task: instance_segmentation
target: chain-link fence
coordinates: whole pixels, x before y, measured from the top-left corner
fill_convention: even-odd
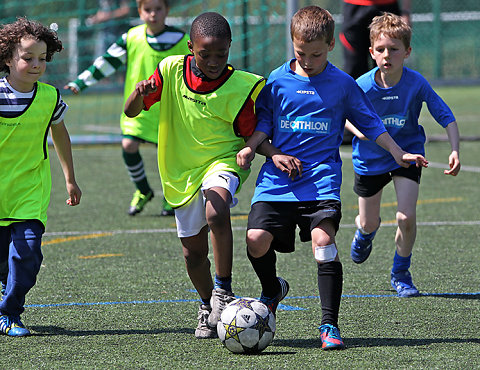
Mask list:
[[[337,43],[328,60],[342,69],[342,44],[337,40],[342,21],[342,0],[288,0],[284,1],[272,0],[184,0],[170,1],[170,11],[167,24],[178,27],[188,32],[192,20],[199,14],[206,11],[217,11],[228,19],[232,28],[233,39],[229,62],[239,69],[246,69],[265,76],[273,69],[283,63],[291,52],[288,28],[290,17],[288,11],[292,4],[301,7],[314,4],[328,9],[333,15],[336,22]],[[457,83],[480,82],[480,0],[412,0],[412,13],[411,17],[413,30],[412,53],[406,65],[420,72],[429,80]],[[134,0],[130,0],[131,12],[127,19],[96,24],[89,23],[89,17],[96,13],[101,3],[109,0],[41,0],[21,2],[14,0],[3,0],[0,4],[0,23],[13,22],[17,16],[25,16],[46,24],[57,23],[59,27],[58,34],[64,45],[65,50],[54,57],[54,61],[48,65],[46,75],[41,79],[60,88],[91,64],[97,56],[103,54],[107,47],[129,27],[140,22]],[[123,79],[117,77],[106,79],[85,92],[92,93],[107,90],[120,91]],[[102,103],[96,98],[96,102],[102,110]],[[92,106],[91,111],[98,109]],[[118,115],[112,120],[117,121]]]

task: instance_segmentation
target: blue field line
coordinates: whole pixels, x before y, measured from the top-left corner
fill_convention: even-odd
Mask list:
[[[51,304],[37,304],[25,305],[25,308],[44,308],[59,307],[82,306],[118,305],[135,304],[171,303],[200,302],[200,299],[174,299],[172,300],[145,300],[123,301],[101,302],[88,302],[84,303],[78,302]],[[347,294],[342,296],[342,298],[388,298],[397,297],[397,294],[384,294],[386,295],[371,294],[357,295]],[[480,292],[473,292],[471,293],[421,293],[421,296],[480,296]],[[305,310],[305,308],[280,304],[279,303],[278,310],[292,311]],[[285,300],[290,299],[304,300],[307,299],[319,299],[319,296],[297,296],[293,297],[285,297]]]

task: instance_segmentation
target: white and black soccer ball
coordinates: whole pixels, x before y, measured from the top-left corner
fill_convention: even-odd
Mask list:
[[[233,353],[245,353],[249,354],[261,352],[272,342],[276,328],[275,316],[266,305],[257,299],[245,297],[234,300],[228,304],[222,312],[220,320],[217,325],[217,329],[218,335],[223,345]]]

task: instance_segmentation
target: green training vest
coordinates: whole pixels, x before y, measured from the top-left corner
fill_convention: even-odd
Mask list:
[[[244,139],[235,135],[233,124],[241,110],[251,96],[254,101],[264,84],[264,78],[250,73],[236,70],[223,84],[213,91],[202,93],[193,92],[185,83],[184,68],[187,56],[174,56],[164,59],[158,66],[163,79],[162,95],[159,104],[159,113],[160,119],[158,145],[158,163],[164,194],[169,204],[173,207],[182,206],[190,200],[201,186],[204,179],[211,174],[223,170],[239,174],[240,184],[248,177],[249,171],[242,170],[236,163],[236,154],[245,144]]]
[[[38,82],[36,88],[32,102],[21,115],[15,118],[0,118],[0,226],[5,226],[19,220],[37,219],[45,225],[47,220],[47,210],[50,199],[51,185],[51,177],[47,138],[48,132],[53,114],[59,98],[58,90],[52,86]]]
[[[137,83],[150,77],[154,72],[158,63],[166,57],[172,55],[184,55],[189,53],[187,42],[189,38],[186,34],[178,43],[168,50],[162,51],[156,51],[147,43],[146,29],[146,25],[144,24],[130,29],[127,34],[127,66],[124,90],[124,106],[127,99],[134,90]],[[158,124],[159,106],[154,106],[148,111],[143,111],[137,116],[131,119],[122,112],[121,119],[121,127],[123,135],[127,135],[134,136],[152,143],[157,143],[158,135]]]

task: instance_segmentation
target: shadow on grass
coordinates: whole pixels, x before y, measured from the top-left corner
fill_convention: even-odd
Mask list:
[[[35,336],[59,335],[68,336],[85,336],[108,335],[138,335],[136,334],[144,335],[167,334],[183,334],[194,335],[195,330],[191,328],[169,328],[147,329],[143,330],[139,329],[111,330],[70,330],[55,326],[29,326]]]
[[[474,343],[480,344],[480,339],[478,338],[461,339],[449,338],[425,339],[386,338],[343,338],[346,348],[369,347],[415,347],[443,343],[455,343],[459,344]],[[314,348],[321,348],[321,340],[318,338],[312,338],[310,339],[296,339],[292,340],[288,339],[275,340],[269,348],[274,347]]]
[[[472,300],[480,300],[480,292],[476,292],[478,293],[425,293],[420,295],[423,296],[429,296],[434,297],[451,298],[457,299]]]

